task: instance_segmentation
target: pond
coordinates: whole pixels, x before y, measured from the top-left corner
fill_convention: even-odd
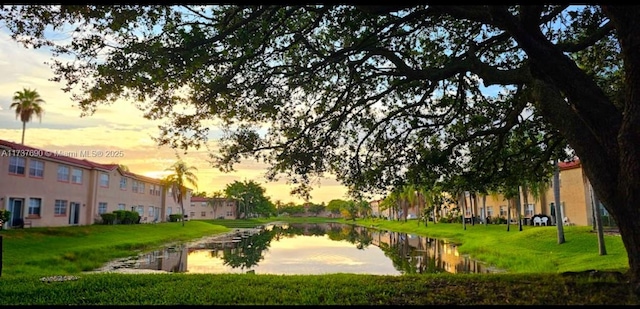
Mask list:
[[[286,275],[344,273],[362,274],[393,275],[448,272],[453,273],[492,273],[501,271],[458,253],[456,244],[436,239],[404,233],[393,232],[337,223],[269,224],[256,229],[239,230],[223,237],[212,237],[195,243],[178,245],[141,255],[138,259],[122,266],[128,268],[193,273],[245,273]]]

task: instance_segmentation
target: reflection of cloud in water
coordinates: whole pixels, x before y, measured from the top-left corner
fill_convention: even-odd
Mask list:
[[[233,268],[224,264],[222,251],[216,256],[211,254],[211,250],[195,250],[188,255],[188,273],[244,273],[249,270],[254,270],[256,274],[315,274],[338,273],[352,273],[390,275],[400,275],[399,271],[394,268],[393,264],[377,246],[370,246],[361,250],[356,248],[356,244],[345,241],[333,241],[326,236],[307,236],[299,235],[292,237],[283,237],[278,240],[273,239],[268,249],[262,252],[263,259],[250,268]]]
[[[280,264],[286,264],[290,265],[297,264],[306,264],[310,262],[328,265],[364,265],[365,262],[352,259],[343,255],[331,255],[323,254],[321,255],[316,255],[312,256],[304,255],[298,258],[294,259],[290,259],[281,261]]]

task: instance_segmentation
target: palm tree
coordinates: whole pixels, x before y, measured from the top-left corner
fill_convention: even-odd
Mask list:
[[[184,226],[184,215],[185,213],[183,200],[187,195],[187,188],[185,185],[185,181],[189,184],[194,186],[197,190],[197,176],[193,173],[198,169],[194,166],[188,166],[183,160],[178,157],[178,160],[170,167],[165,170],[172,172],[163,179],[163,184],[171,190],[174,201],[180,205],[182,214],[183,215],[182,226]]]
[[[26,127],[26,123],[32,120],[32,119],[35,114],[41,122],[42,115],[44,111],[40,104],[45,103],[36,90],[26,89],[28,88],[23,88],[23,91],[16,91],[14,96],[13,101],[9,108],[15,109],[16,118],[19,117],[22,122],[22,138],[21,143],[24,144],[24,139]]]

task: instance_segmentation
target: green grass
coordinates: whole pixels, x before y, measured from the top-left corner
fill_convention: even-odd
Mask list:
[[[555,304],[562,305],[593,304],[639,304],[637,296],[630,292],[629,285],[612,279],[561,275],[560,272],[590,269],[626,271],[627,267],[626,253],[619,237],[606,236],[607,256],[598,256],[596,235],[587,227],[565,227],[567,243],[557,245],[555,227],[527,227],[520,233],[514,225],[508,233],[505,225],[468,226],[466,231],[458,224],[440,224],[418,227],[416,221],[400,222],[377,220],[357,220],[356,224],[444,239],[459,243],[459,252],[509,270],[510,274],[439,274],[388,276],[345,274],[317,275],[181,274],[86,274],[81,271],[94,269],[111,260],[158,248],[167,243],[185,241],[238,228],[250,227],[274,221],[303,222],[322,222],[326,220],[315,218],[277,218],[271,219],[191,221],[182,227],[181,223],[165,223],[152,225],[92,226],[29,229],[0,231],[4,243],[2,276],[0,280],[0,305],[90,305],[97,304],[144,305],[213,304],[358,305],[369,304],[414,305],[437,304]],[[44,283],[38,279],[50,275],[77,275],[79,279],[74,281]],[[331,220],[347,223],[351,221]]]
[[[354,223],[359,225],[444,239],[460,244],[457,248],[459,253],[468,254],[473,258],[513,273],[557,273],[569,271],[582,271],[592,269],[607,271],[618,271],[625,272],[628,268],[628,257],[620,236],[604,235],[607,255],[599,255],[597,237],[590,227],[578,226],[564,226],[565,243],[557,244],[557,226],[523,226],[523,231],[519,231],[517,225],[510,226],[510,232],[506,230],[506,225],[467,225],[465,231],[461,224],[429,224],[426,228],[422,223],[419,227],[416,220],[402,221],[372,220],[358,220]],[[351,220],[342,222],[354,224]]]
[[[180,223],[147,224],[133,225],[100,225],[46,228],[34,228],[15,230],[5,230],[0,233],[3,237],[3,277],[27,275],[73,274],[98,268],[107,262],[114,259],[136,255],[140,252],[158,248],[168,243],[190,240],[204,236],[229,231],[229,228],[204,222],[191,221],[186,223],[184,228]]]

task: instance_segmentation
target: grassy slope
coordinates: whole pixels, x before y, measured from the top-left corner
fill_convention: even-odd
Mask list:
[[[96,226],[13,230],[0,232],[4,237],[4,266],[0,283],[0,304],[48,304],[302,304],[602,304],[639,304],[636,296],[629,293],[628,285],[607,278],[597,279],[566,277],[554,273],[567,270],[600,269],[625,269],[626,255],[619,239],[609,236],[606,240],[609,256],[598,256],[595,234],[582,227],[567,227],[566,244],[557,245],[554,227],[527,227],[520,233],[513,225],[510,232],[506,232],[506,226],[468,226],[466,232],[457,224],[442,224],[417,227],[416,222],[356,221],[357,224],[447,239],[464,243],[458,248],[463,253],[471,253],[474,257],[506,266],[516,274],[490,275],[438,274],[403,276],[354,275],[350,274],[289,276],[236,274],[226,275],[179,274],[81,274],[82,270],[93,269],[112,259],[131,255],[141,250],[150,250],[169,242],[188,240],[241,227],[249,227],[272,220],[188,222],[184,228],[178,223],[126,226]],[[74,274],[81,278],[76,281],[44,283],[38,280],[44,275],[57,275]]]

